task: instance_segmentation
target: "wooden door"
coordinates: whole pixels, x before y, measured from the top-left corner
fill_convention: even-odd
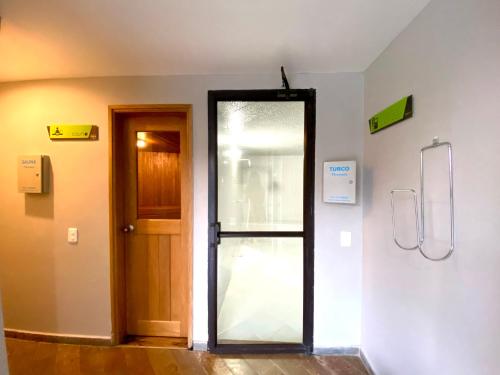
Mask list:
[[[124,182],[124,230],[126,307],[126,330],[128,335],[182,337],[188,337],[188,326],[190,298],[189,283],[189,243],[190,229],[189,207],[192,198],[189,193],[190,177],[190,154],[188,148],[186,113],[139,113],[126,115],[123,120],[123,141],[126,146]]]

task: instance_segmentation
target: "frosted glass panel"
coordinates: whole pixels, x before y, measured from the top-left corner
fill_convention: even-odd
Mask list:
[[[217,340],[218,344],[231,343],[301,343],[303,339],[303,238],[224,238],[218,248],[217,313]]]
[[[218,102],[218,219],[221,223],[223,231],[301,231],[303,227],[303,174],[304,152],[304,102]]]

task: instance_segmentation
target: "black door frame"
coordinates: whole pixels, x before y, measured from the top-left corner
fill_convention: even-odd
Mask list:
[[[315,89],[298,89],[296,90],[228,90],[208,91],[208,190],[209,194],[208,205],[208,221],[209,225],[208,242],[208,327],[209,334],[208,348],[211,353],[312,353],[313,345],[313,314],[314,292],[314,217],[315,121],[316,93]],[[303,231],[297,232],[226,232],[220,231],[220,226],[217,222],[217,172],[217,103],[222,101],[263,101],[270,102],[293,101],[301,101],[305,103],[304,133],[304,174]],[[303,275],[303,343],[297,344],[217,344],[217,246],[221,238],[242,237],[302,237],[304,246]]]

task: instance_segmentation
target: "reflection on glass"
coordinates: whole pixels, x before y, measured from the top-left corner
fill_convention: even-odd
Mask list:
[[[180,159],[180,132],[170,132],[156,131],[154,132],[137,132],[137,138],[136,142],[137,150],[137,180],[138,202],[138,219],[180,219],[181,215],[180,210],[181,202]]]
[[[217,313],[217,343],[301,343],[303,339],[303,283],[303,238],[223,238],[218,250],[217,291],[218,308]]]
[[[218,102],[218,217],[224,231],[270,231],[274,230],[293,231],[301,231],[303,226],[303,172],[304,150],[304,102]]]

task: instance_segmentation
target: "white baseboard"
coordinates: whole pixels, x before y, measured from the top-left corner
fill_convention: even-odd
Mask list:
[[[208,347],[207,342],[199,341],[193,341],[193,350],[196,351],[208,351]]]
[[[359,356],[360,351],[359,347],[354,346],[352,347],[314,347],[313,352],[312,354],[317,355],[344,355]]]
[[[360,350],[360,355],[359,355],[362,362],[369,373],[371,375],[376,375],[375,371],[374,371],[369,362],[367,358],[364,354],[362,350]]]

